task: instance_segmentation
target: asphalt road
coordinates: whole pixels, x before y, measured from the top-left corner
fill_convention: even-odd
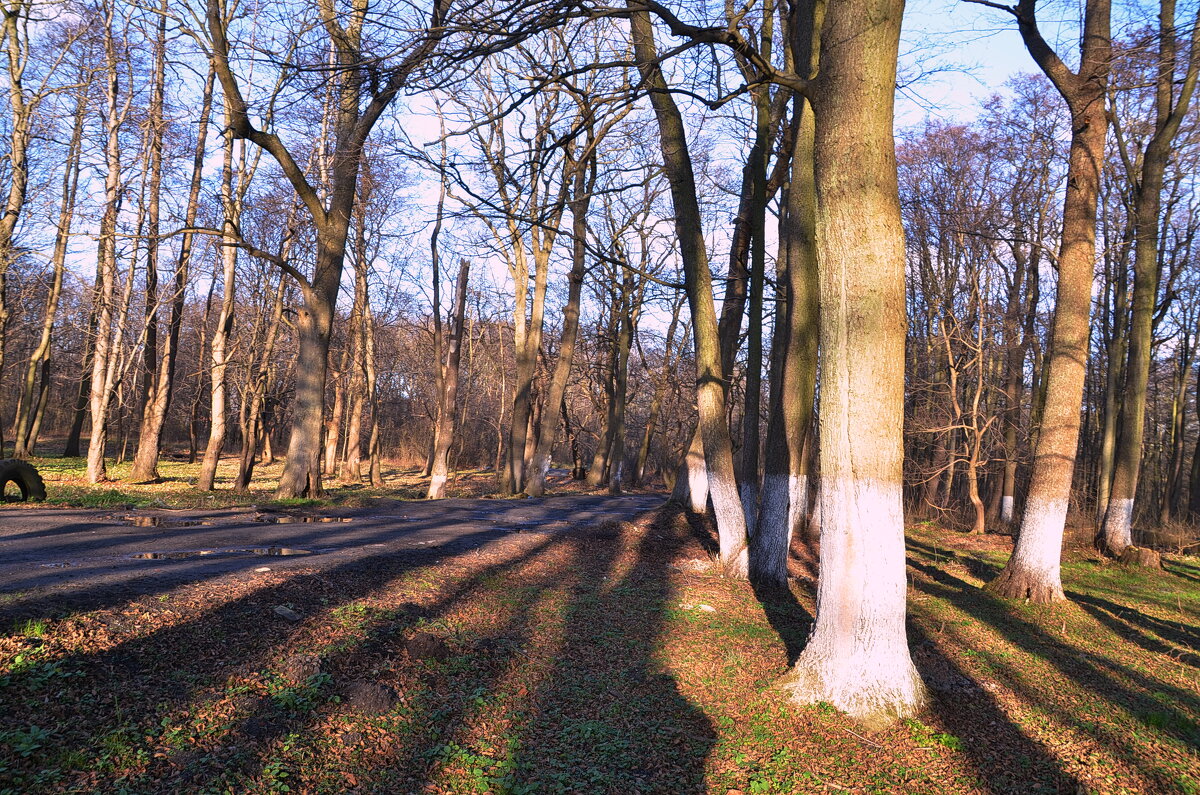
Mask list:
[[[11,602],[59,594],[68,600],[73,592],[117,591],[131,595],[266,567],[276,570],[297,566],[319,569],[353,562],[357,558],[402,555],[405,550],[444,549],[448,552],[483,546],[517,533],[562,534],[612,520],[625,520],[663,503],[662,494],[614,496],[570,495],[518,500],[456,499],[437,501],[399,501],[366,508],[294,511],[239,509],[213,510],[85,510],[41,508],[7,508],[0,511],[0,600]]]

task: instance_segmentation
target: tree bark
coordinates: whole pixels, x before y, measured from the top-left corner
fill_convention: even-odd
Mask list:
[[[741,459],[741,499],[749,536],[753,537],[757,528],[759,499],[760,425],[763,359],[763,320],[766,256],[767,170],[771,129],[770,84],[761,84],[753,92],[755,135],[747,165],[750,172],[750,224],[751,240],[745,400],[743,416]],[[774,34],[775,0],[764,0],[762,8],[762,26],[760,40],[760,54],[767,63],[771,60]]]
[[[137,448],[130,476],[132,482],[151,482],[159,479],[158,464],[161,448],[162,432],[174,391],[179,339],[185,307],[194,237],[191,233],[184,233],[176,263],[167,338],[161,351],[151,351],[156,346],[146,343],[146,369],[151,376],[145,398]],[[197,141],[192,167],[192,172],[184,218],[184,227],[193,227],[197,214],[215,76],[211,68],[204,84]],[[160,94],[154,104],[158,109],[158,125],[162,124],[162,98]],[[157,221],[150,236],[153,244],[157,235]],[[148,322],[156,327],[157,319],[148,316]],[[147,299],[149,304],[151,289],[147,286]],[[161,140],[157,148],[161,158]]]
[[[441,499],[445,497],[445,490],[449,472],[449,452],[454,433],[463,335],[465,328],[466,302],[470,261],[464,257],[460,262],[450,336],[448,342],[434,444],[434,454],[431,480],[427,495],[427,499]]]
[[[105,26],[104,42],[105,60],[104,124],[105,128],[105,166],[104,208],[100,224],[97,252],[98,290],[93,294],[96,316],[96,331],[93,343],[89,401],[91,429],[87,454],[86,478],[91,484],[108,480],[105,462],[108,412],[112,394],[110,356],[116,356],[112,351],[116,269],[116,226],[122,200],[120,130],[128,102],[123,110],[120,105],[119,87],[120,76],[115,31],[115,9],[113,3],[106,3],[104,8]]]
[[[541,431],[524,487],[526,495],[543,496],[556,438],[557,420],[555,407],[561,407],[565,430],[569,431],[565,410],[565,397],[578,337],[581,295],[586,268],[586,247],[587,219],[595,173],[594,169],[590,169],[591,157],[581,160],[573,158],[569,163],[572,193],[569,205],[572,216],[572,266],[568,276],[568,297],[563,310],[563,324],[558,349],[558,356],[543,409]],[[590,127],[586,154],[590,155],[598,141]]]
[[[269,438],[263,420],[263,404],[270,385],[273,365],[272,360],[283,312],[285,285],[282,275],[275,291],[275,296],[261,352],[258,358],[258,373],[252,373],[248,393],[242,396],[247,403],[242,433],[242,441],[238,472],[232,490],[241,493],[248,493],[253,478],[257,449],[260,438]]]
[[[772,391],[759,525],[751,538],[751,575],[758,581],[786,587],[788,572],[788,557],[794,532],[801,529],[807,513],[808,477],[805,449],[812,422],[818,359],[818,269],[815,235],[817,197],[813,171],[814,120],[811,105],[799,96],[794,99],[796,134],[791,159],[791,179],[780,221],[782,271],[777,302],[773,366],[781,369]],[[792,20],[807,29],[795,32],[794,60],[809,72],[816,67],[812,20]]]
[[[336,473],[341,429],[345,406],[346,389],[345,379],[351,367],[351,340],[348,338],[342,351],[340,367],[334,371],[332,376],[334,397],[329,416],[325,422],[324,437],[324,451],[322,457],[322,475],[331,476]]]
[[[903,2],[896,0],[849,0],[829,4],[821,31],[820,69],[811,90],[815,116],[814,171],[817,198],[816,235],[820,280],[821,409],[820,414],[821,521],[820,570],[815,623],[811,639],[784,682],[794,702],[827,702],[869,725],[880,725],[920,711],[925,701],[925,688],[910,658],[905,631],[906,585],[902,488],[905,316],[905,252],[892,128],[895,76]]]
[[[52,349],[51,345],[62,288],[68,246],[73,220],[79,180],[83,129],[88,101],[86,88],[82,88],[76,97],[73,127],[64,168],[60,209],[52,255],[53,278],[47,296],[39,341],[28,362],[18,403],[22,408],[14,424],[14,455],[19,458],[33,457],[43,415],[49,394]]]
[[[1032,476],[1017,545],[1003,571],[987,588],[1000,596],[1041,602],[1064,601],[1060,568],[1062,543],[1080,427],[1089,335],[1089,319],[1094,268],[1097,208],[1107,129],[1105,101],[1111,50],[1110,28],[1111,0],[1087,0],[1082,43],[1080,73],[1072,73],[1043,39],[1036,25],[1033,0],[1020,0],[1015,12],[1026,47],[1065,99],[1071,113],[1072,131],[1058,263],[1059,278],[1040,427],[1035,445]]]
[[[649,13],[637,9],[636,0],[627,0],[635,55],[642,79],[651,90],[650,98],[657,118],[665,170],[671,187],[676,226],[692,318],[697,372],[697,407],[709,487],[717,523],[721,561],[727,575],[742,578],[748,576],[747,532],[734,470],[731,439],[726,414],[725,383],[710,272],[692,165],[682,116],[670,93],[657,62],[658,54]]]
[[[234,136],[227,133],[224,148],[221,188],[221,199],[225,215],[220,253],[222,265],[222,300],[217,322],[211,341],[209,373],[210,377],[210,431],[196,487],[203,491],[213,490],[218,463],[225,443],[227,420],[227,388],[228,346],[234,323],[238,229],[240,225],[240,197],[236,196],[233,182]],[[225,117],[227,129],[230,125],[231,113],[226,109]],[[244,182],[245,174],[240,173],[239,180]]]
[[[1125,388],[1123,392],[1122,420],[1116,452],[1112,486],[1099,546],[1105,551],[1117,557],[1132,543],[1132,522],[1142,459],[1147,391],[1152,356],[1153,334],[1160,274],[1159,231],[1163,184],[1173,141],[1187,112],[1200,68],[1200,34],[1194,29],[1188,68],[1179,93],[1175,94],[1176,64],[1175,0],[1161,0],[1158,40],[1155,127],[1142,157],[1141,169],[1134,194],[1135,237],[1134,254],[1134,284]]]

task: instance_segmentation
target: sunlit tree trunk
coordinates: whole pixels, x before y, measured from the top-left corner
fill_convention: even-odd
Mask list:
[[[657,118],[665,170],[671,187],[677,233],[692,317],[697,373],[697,407],[709,487],[718,529],[721,562],[728,576],[743,577],[748,575],[747,532],[734,470],[731,438],[725,410],[726,398],[717,321],[707,254],[692,165],[682,116],[667,87],[657,62],[658,55],[648,12],[632,10],[630,15],[634,52],[643,80],[651,90],[650,98]],[[629,0],[628,8],[637,9],[636,2]]]
[[[902,485],[905,317],[905,252],[892,128],[894,87],[903,3],[896,0],[847,0],[829,5],[821,32],[820,66],[811,94],[815,114],[814,167],[817,198],[816,233],[820,288],[821,405],[820,414],[821,523],[820,568],[815,624],[811,638],[784,683],[794,702],[826,702],[869,724],[882,724],[919,711],[925,702],[925,689],[909,655],[905,629],[906,585]]]
[[[275,292],[275,296],[261,351],[257,358],[258,371],[251,374],[248,391],[242,398],[249,403],[245,408],[245,421],[242,428],[242,440],[238,471],[233,487],[234,491],[243,493],[248,491],[252,482],[259,440],[269,438],[263,423],[263,405],[271,380],[272,362],[282,317],[285,286],[282,276]]]
[[[128,99],[122,109],[120,95],[120,67],[115,26],[115,3],[107,3],[104,8],[105,29],[104,40],[105,62],[104,78],[105,84],[104,99],[105,155],[104,208],[100,223],[97,251],[98,288],[93,295],[96,318],[96,331],[93,343],[89,403],[91,430],[87,455],[86,477],[91,484],[108,480],[105,460],[108,426],[108,415],[112,394],[110,357],[115,359],[113,329],[116,277],[116,244],[117,222],[122,200],[120,129],[129,105]]]
[[[159,479],[157,466],[160,454],[162,433],[175,387],[174,379],[194,241],[194,236],[186,231],[182,238],[174,275],[167,335],[161,350],[151,342],[150,331],[157,327],[157,295],[147,282],[148,333],[145,354],[147,373],[146,391],[136,452],[130,476],[133,482],[150,482]],[[184,220],[185,228],[194,226],[197,213],[215,75],[210,70],[203,89],[200,118]],[[153,104],[156,128],[162,125],[162,81],[155,86],[156,97]],[[160,24],[160,36],[158,74],[165,76],[161,70],[165,69],[165,30]],[[157,247],[158,221],[156,216],[152,219],[150,245]],[[162,143],[160,130],[154,151],[161,160]],[[148,264],[148,275],[157,268],[157,253],[153,265]],[[152,300],[154,316],[149,316]],[[152,198],[152,207],[157,207],[157,201]],[[165,2],[161,10],[165,12]]]
[[[385,484],[382,474],[382,460],[380,436],[380,410],[377,389],[375,332],[373,315],[371,311],[370,296],[368,292],[364,305],[364,322],[365,370],[366,386],[371,419],[368,439],[369,477],[372,487],[382,488]]]
[[[210,431],[197,483],[199,489],[205,491],[214,489],[217,466],[225,443],[227,419],[227,387],[228,347],[234,324],[237,254],[237,229],[240,224],[240,203],[235,195],[233,180],[234,148],[234,137],[228,133],[225,140],[221,184],[221,199],[225,215],[220,254],[222,266],[222,300],[217,322],[211,339],[209,370],[210,382]],[[231,115],[227,111],[225,115],[227,127]]]
[[[592,162],[590,157],[580,162],[579,158],[572,158],[569,164],[572,192],[569,206],[572,216],[572,266],[568,276],[568,297],[563,309],[563,324],[558,347],[558,356],[545,401],[539,438],[524,485],[524,492],[530,496],[544,495],[546,478],[550,467],[556,436],[557,420],[555,408],[560,406],[566,432],[570,429],[565,410],[565,397],[578,337],[581,295],[586,267],[586,247],[587,219],[595,177],[595,169],[589,167]],[[587,149],[592,151],[596,144],[594,129],[589,127]]]
[[[470,261],[464,257],[460,262],[449,338],[447,342],[446,357],[435,435],[433,464],[430,484],[427,494],[428,499],[441,499],[445,497],[445,489],[449,474],[449,453],[454,434],[463,336],[465,328],[466,302]]]
[[[1160,219],[1164,178],[1174,139],[1187,112],[1200,68],[1200,32],[1194,29],[1188,67],[1178,95],[1174,88],[1177,77],[1176,0],[1161,0],[1156,59],[1157,71],[1154,131],[1142,155],[1141,168],[1134,196],[1135,235],[1134,256],[1134,282],[1126,379],[1123,391],[1122,421],[1117,446],[1111,493],[1105,515],[1101,548],[1116,556],[1133,543],[1132,522],[1142,459],[1147,391],[1152,356],[1154,321],[1157,305],[1160,272],[1159,245]],[[1195,21],[1200,25],[1199,10]]]
[[[1106,347],[1107,363],[1097,482],[1096,516],[1097,526],[1102,528],[1110,497],[1121,403],[1120,386],[1124,381],[1124,377],[1129,335],[1127,256],[1132,245],[1134,216],[1127,214],[1127,224],[1123,238],[1115,251],[1105,253],[1105,264],[1108,271],[1104,310],[1106,319],[1111,318]]]
[[[336,472],[342,423],[345,407],[346,388],[345,379],[351,367],[351,340],[347,338],[346,345],[342,351],[340,367],[335,370],[332,375],[334,397],[329,416],[325,422],[324,441],[324,451],[322,457],[322,475],[331,476]]]
[[[18,404],[21,408],[14,424],[14,456],[21,458],[33,456],[49,394],[51,367],[52,341],[62,289],[68,247],[75,210],[80,170],[83,129],[88,102],[85,86],[76,96],[74,119],[61,188],[61,202],[52,255],[53,277],[47,296],[39,341],[28,362],[22,383],[22,392]]]
[[[1061,551],[1081,419],[1081,409],[1088,353],[1089,321],[1094,268],[1097,207],[1107,128],[1105,101],[1111,49],[1110,28],[1110,0],[1087,0],[1081,49],[1080,73],[1071,72],[1041,37],[1034,14],[1034,0],[1021,0],[1014,12],[1028,50],[1065,99],[1071,114],[1072,130],[1058,263],[1058,286],[1040,424],[1035,446],[1032,476],[1016,547],[1006,566],[988,588],[1001,596],[1045,603],[1065,599],[1061,583]]]

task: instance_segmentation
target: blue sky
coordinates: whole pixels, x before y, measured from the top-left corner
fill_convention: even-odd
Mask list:
[[[1015,19],[1004,12],[955,0],[910,0],[905,15],[900,69],[902,80],[920,74],[898,94],[896,124],[901,128],[919,124],[927,115],[946,121],[968,121],[978,113],[980,102],[1001,89],[1008,78],[1018,73],[1038,71],[1016,31]],[[1041,14],[1044,35],[1052,42],[1060,45],[1060,53],[1070,62],[1070,43],[1061,41],[1064,34],[1077,29],[1077,13],[1073,7],[1051,2]]]

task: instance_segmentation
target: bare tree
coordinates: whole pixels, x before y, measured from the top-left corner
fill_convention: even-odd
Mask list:
[[[1079,434],[1089,335],[1089,318],[1093,280],[1097,209],[1107,126],[1105,105],[1111,48],[1110,28],[1111,0],[1086,0],[1079,71],[1073,73],[1043,38],[1036,19],[1036,0],[1020,0],[1014,8],[984,3],[1013,13],[1028,51],[1060,92],[1070,111],[1072,134],[1058,263],[1058,281],[1053,330],[1045,389],[1046,395],[1034,456],[1032,477],[1016,549],[1000,575],[987,587],[1001,596],[1047,602],[1066,599],[1061,586],[1061,549]]]
[[[1161,260],[1159,246],[1163,184],[1173,141],[1186,117],[1200,70],[1200,9],[1193,21],[1188,55],[1181,82],[1178,78],[1178,49],[1175,0],[1161,0],[1154,76],[1155,94],[1153,131],[1142,152],[1140,173],[1135,175],[1128,151],[1121,147],[1129,178],[1134,184],[1134,283],[1126,380],[1123,395],[1122,425],[1118,440],[1111,494],[1104,518],[1101,547],[1118,556],[1131,544],[1134,503],[1141,466],[1154,320],[1158,305]],[[1123,144],[1120,124],[1116,124],[1117,142]]]
[[[738,577],[748,577],[747,528],[735,477],[731,439],[726,414],[726,401],[718,327],[706,246],[704,238],[693,170],[682,115],[669,91],[658,62],[659,56],[650,15],[633,0],[627,0],[635,57],[657,118],[665,172],[669,183],[676,217],[676,227],[692,319],[697,372],[696,387],[700,436],[702,440],[708,487],[717,521],[721,560],[727,574]]]
[[[868,723],[883,723],[919,711],[925,702],[924,686],[910,659],[905,630],[906,587],[902,487],[905,306],[903,237],[892,132],[894,87],[903,3],[896,0],[849,0],[812,10],[821,36],[820,67],[809,92],[815,113],[814,160],[817,256],[820,270],[820,465],[821,539],[816,621],[812,636],[783,684],[796,702],[825,701]]]

